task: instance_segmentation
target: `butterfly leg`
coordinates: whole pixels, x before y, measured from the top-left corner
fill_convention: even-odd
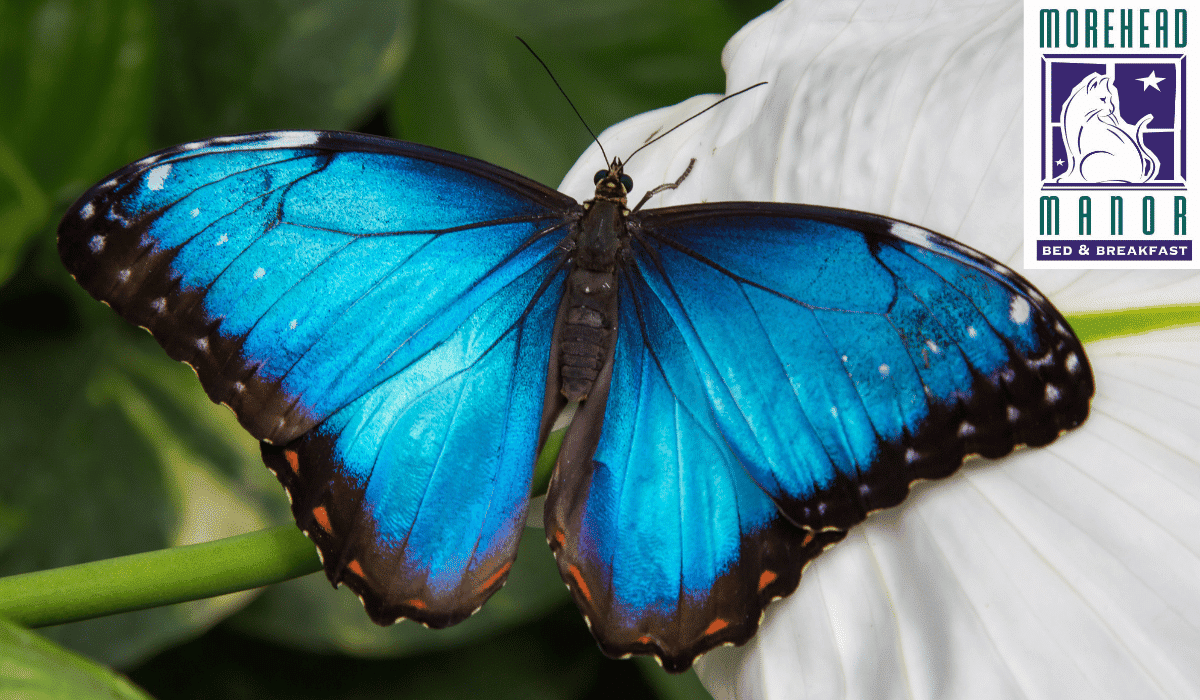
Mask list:
[[[665,183],[647,192],[634,208],[632,212],[637,212],[651,197],[661,192],[674,189],[680,186],[684,180],[688,177],[694,166],[696,161],[693,157],[682,175],[675,181],[671,183]]]

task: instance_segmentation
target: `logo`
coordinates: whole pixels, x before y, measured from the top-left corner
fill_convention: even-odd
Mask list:
[[[1185,140],[1182,79],[1186,66],[1181,54],[1139,58],[1104,55],[1081,57],[1062,55],[1043,55],[1042,82],[1043,105],[1042,182],[1046,185],[1182,186],[1186,164],[1182,148]]]
[[[1188,121],[1192,119],[1186,8],[1155,6],[1115,8],[1060,2],[1025,3],[1025,110],[1026,154],[1024,186],[1026,267],[1196,267],[1187,226],[1190,152],[1196,147],[1189,140]]]

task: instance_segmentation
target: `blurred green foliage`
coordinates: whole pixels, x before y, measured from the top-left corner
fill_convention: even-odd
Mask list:
[[[231,535],[289,520],[282,491],[260,463],[257,447],[227,411],[208,402],[189,369],[168,360],[147,335],[126,325],[72,284],[56,258],[53,229],[68,204],[107,173],[158,148],[215,135],[281,128],[364,129],[482,157],[554,186],[591,139],[537,63],[513,37],[519,34],[539,51],[594,129],[701,92],[724,91],[719,51],[736,29],[771,5],[753,0],[449,0],[268,1],[0,0],[0,574],[16,573]],[[161,697],[290,696],[280,675],[319,668],[333,678],[365,673],[363,682],[307,686],[323,696],[389,697],[453,696],[502,684],[522,697],[650,696],[649,686],[625,687],[645,666],[603,660],[572,608],[539,532],[530,531],[508,586],[471,620],[449,631],[432,632],[408,623],[385,629],[373,626],[348,591],[333,592],[319,574],[272,587],[241,611],[249,596],[229,597],[60,626],[44,635],[95,659],[133,672]],[[14,629],[22,649],[38,648],[38,676],[50,679],[35,697],[80,697],[78,678],[106,679],[80,658]],[[693,674],[657,685],[661,697],[704,697]],[[157,681],[201,660],[214,666],[179,683]],[[263,663],[231,660],[215,651],[232,645],[260,655]],[[0,692],[11,687],[10,667],[0,663]],[[111,695],[132,698],[118,680],[111,680]],[[10,640],[0,659],[18,659]],[[386,660],[416,654],[412,663]]]
[[[0,619],[0,696],[25,700],[38,700],[58,698],[71,698],[77,700],[147,700],[149,696],[115,673],[95,663],[57,646],[35,633]]]

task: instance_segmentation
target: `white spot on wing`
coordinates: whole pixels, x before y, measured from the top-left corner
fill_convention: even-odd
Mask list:
[[[218,239],[215,245],[220,246],[224,244],[229,241],[228,235],[223,233]]]
[[[1053,349],[1046,352],[1043,356],[1026,361],[1027,366],[1031,369],[1035,370],[1053,364],[1054,360]]]
[[[154,168],[148,173],[147,180],[147,185],[151,190],[158,191],[163,189],[166,179],[169,175],[173,165],[169,163]]]
[[[1023,298],[1018,296],[1013,298],[1010,308],[1010,317],[1013,322],[1019,324],[1023,324],[1029,319],[1030,313],[1030,308],[1029,303]]]
[[[905,459],[906,463],[911,464],[918,460],[919,456],[914,449],[910,448],[906,450]]]
[[[106,242],[104,235],[95,235],[89,240],[88,244],[89,250],[95,254],[99,254],[104,250]]]
[[[836,419],[838,416],[838,411],[836,406],[831,406],[830,411],[832,417]]]
[[[972,326],[968,326],[967,331],[969,338],[976,338],[978,335],[978,331]]]
[[[939,347],[932,339],[926,340],[926,344],[930,349],[935,354],[939,352]]]
[[[1045,390],[1045,400],[1047,404],[1055,404],[1061,397],[1061,392],[1057,387],[1052,384],[1047,384]]]
[[[1009,405],[1006,410],[1007,415],[1007,419],[1009,423],[1016,423],[1020,415],[1020,411],[1015,406]]]
[[[118,272],[117,275],[118,280],[123,283],[129,280],[130,274],[130,269],[123,269]]]
[[[292,319],[289,324],[289,328],[295,330],[293,329],[297,328],[298,323],[298,319]]]
[[[893,221],[890,228],[890,233],[905,241],[926,247],[930,245],[930,232],[926,230],[898,221]]]
[[[209,347],[209,340],[205,337],[201,337],[196,342],[196,346],[199,350],[203,351],[207,351]]]
[[[276,132],[269,135],[272,145],[276,147],[290,147],[314,145],[319,140],[320,133],[313,131],[287,131],[283,132]]]
[[[161,313],[165,312],[166,308],[166,301],[164,297],[158,297],[151,302],[151,306],[156,312]]]
[[[265,276],[266,272],[264,268],[260,267],[255,270],[253,274],[253,279],[260,279]]]
[[[1079,359],[1076,353],[1072,352],[1065,358],[1065,366],[1069,373],[1075,374],[1079,371],[1080,365]]]
[[[975,434],[976,431],[974,426],[970,422],[963,421],[960,425],[958,431],[958,437],[967,437]]]
[[[95,209],[92,202],[89,202],[80,209],[80,218],[85,219],[91,218],[94,214]]]
[[[194,218],[198,217],[200,211],[198,208],[194,208],[189,212],[191,217]]]
[[[881,377],[885,378],[889,376],[890,372],[890,367],[885,363],[879,366],[878,370]]]

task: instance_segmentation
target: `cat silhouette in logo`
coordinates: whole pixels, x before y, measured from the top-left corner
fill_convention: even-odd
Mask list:
[[[1118,92],[1107,77],[1092,73],[1080,82],[1063,105],[1061,112],[1062,133],[1068,157],[1068,170],[1055,181],[1061,183],[1142,183],[1152,180],[1158,173],[1160,164],[1157,158],[1143,143],[1144,129],[1152,118],[1150,114],[1144,116],[1134,126],[1128,123],[1120,116]]]

